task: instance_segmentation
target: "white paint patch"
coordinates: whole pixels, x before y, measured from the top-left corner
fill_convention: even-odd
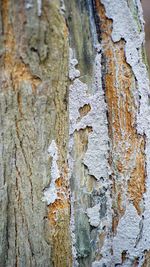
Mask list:
[[[38,16],[41,16],[42,12],[42,0],[37,0],[37,6]]]
[[[136,209],[132,203],[128,203],[124,216],[120,219],[117,229],[117,233],[112,242],[108,239],[106,239],[102,248],[101,253],[103,256],[100,261],[97,261],[93,262],[92,267],[101,267],[106,266],[110,267],[113,266],[117,266],[132,267],[135,259],[138,256],[140,260],[141,254],[141,250],[137,249],[137,244],[138,244],[141,232],[141,218],[137,213]],[[123,264],[122,261],[122,253],[125,252],[126,254],[126,258],[127,258]],[[113,252],[113,256],[111,258],[108,252],[112,247]],[[139,267],[142,266],[139,262]]]
[[[139,26],[136,22],[127,5],[127,1],[123,0],[116,1],[102,0],[105,8],[107,17],[113,20],[113,27],[112,38],[114,42],[118,42],[121,38],[125,40],[125,53],[127,62],[131,67],[136,79],[137,83],[136,94],[134,92],[135,101],[138,107],[137,122],[137,130],[141,135],[145,134],[146,144],[146,171],[147,175],[146,186],[146,192],[144,195],[144,203],[145,203],[143,216],[142,223],[142,230],[135,250],[133,244],[135,242],[135,238],[132,233],[136,235],[138,231],[136,223],[133,220],[133,214],[139,222],[138,216],[130,205],[130,211],[128,210],[125,218],[124,219],[126,222],[126,227],[123,219],[119,225],[116,239],[114,239],[115,244],[114,244],[116,259],[117,261],[121,261],[120,257],[121,249],[128,249],[128,258],[134,257],[139,257],[139,265],[140,267],[143,261],[142,256],[144,256],[144,251],[150,251],[150,235],[149,237],[150,229],[150,112],[149,97],[150,91],[149,80],[147,71],[146,66],[142,58],[142,46],[144,46],[144,33],[143,16],[142,11],[141,4],[139,0],[135,1],[135,4],[138,10],[139,18],[140,16],[141,29],[139,30]],[[122,235],[122,242],[121,239],[121,231],[126,234],[124,239]],[[117,245],[118,239],[118,237],[120,241]],[[132,239],[131,241],[130,236]]]
[[[85,129],[88,126],[92,127],[92,131],[89,135],[88,142],[88,148],[84,158],[84,163],[87,167],[89,171],[89,174],[95,177],[95,179],[100,180],[101,178],[105,179],[108,175],[108,165],[107,161],[108,157],[108,133],[106,111],[106,105],[104,99],[104,93],[102,89],[101,82],[101,70],[99,69],[101,65],[101,55],[97,54],[95,61],[94,75],[93,90],[96,93],[89,95],[88,92],[88,88],[86,84],[82,82],[78,79],[75,79],[73,84],[70,87],[69,107],[70,117],[70,135],[74,133],[75,130]],[[80,119],[80,115],[79,110],[82,107],[87,104],[89,104],[91,108],[87,115]]]
[[[114,267],[114,264],[113,266],[111,260],[107,261],[104,259],[99,260],[101,261],[95,261],[92,263],[92,267]]]
[[[75,68],[76,65],[78,65],[78,61],[74,58],[73,53],[73,51],[70,47],[69,52],[69,77],[72,82],[75,78],[76,78],[80,76],[80,71]]]
[[[113,25],[112,38],[114,42],[118,42],[121,38],[125,40],[126,43],[125,48],[125,52],[127,63],[131,66],[137,81],[139,94],[141,98],[139,102],[139,112],[137,115],[137,126],[138,132],[142,134],[146,131],[147,125],[149,122],[148,116],[150,113],[150,108],[148,108],[149,81],[147,70],[145,64],[142,59],[142,52],[141,47],[144,43],[144,37],[145,37],[142,25],[141,23],[141,30],[139,33],[138,25],[133,18],[133,16],[131,13],[125,0],[115,1],[115,5],[112,1],[106,0],[101,0],[105,7],[107,17],[113,19]],[[141,18],[142,16],[141,5],[138,0],[135,4],[137,5]],[[137,96],[134,97],[137,99]]]
[[[92,86],[89,91],[88,86],[84,83],[80,81],[78,77],[79,73],[77,73],[75,67],[78,63],[76,59],[73,58],[73,55],[69,58],[75,62],[70,64],[70,79],[73,80],[73,84],[70,86],[69,95],[69,109],[70,123],[69,158],[69,168],[72,172],[74,163],[74,159],[72,157],[72,152],[74,148],[74,142],[73,138],[74,132],[87,127],[91,127],[92,129],[88,136],[88,145],[87,150],[83,159],[83,163],[87,166],[90,176],[91,175],[97,180],[98,186],[105,189],[110,187],[110,182],[109,178],[110,170],[108,164],[108,129],[106,111],[106,106],[104,98],[104,93],[102,88],[101,75],[101,61],[100,46],[97,46],[97,54],[95,59],[93,71],[93,82]],[[102,250],[102,255],[105,263],[109,263],[111,260],[111,240],[110,236],[107,236],[112,228],[112,219],[111,200],[109,188],[106,193],[107,203],[107,208],[106,215],[104,219],[100,221],[100,203],[98,204],[99,208],[98,207],[99,212],[95,211],[92,215],[92,211],[89,207],[88,211],[89,217],[91,213],[90,222],[93,226],[98,227],[98,233],[101,233],[101,228],[105,227],[106,236]],[[79,109],[85,106],[83,105],[89,105],[91,109],[85,116],[80,117]],[[73,213],[73,209],[71,212]],[[75,242],[73,245],[75,246]]]
[[[77,257],[76,242],[75,228],[74,213],[74,197],[72,194],[71,199],[71,212],[70,227],[71,233],[72,249],[72,267],[78,267],[79,265],[78,260],[77,262]]]
[[[71,210],[70,227],[71,234],[72,250],[72,267],[78,267],[79,265],[77,258],[76,241],[75,229],[74,212],[74,195],[72,191],[71,193]],[[74,67],[78,64],[78,62],[73,56],[73,51],[70,47],[69,54],[69,77],[71,81],[80,76],[80,72]],[[73,148],[74,143],[73,140],[73,136],[74,135],[70,134],[69,141],[69,151],[68,155],[69,173],[69,181],[70,179],[73,171],[74,161],[71,155],[71,152]],[[70,103],[69,104],[70,106]],[[70,107],[71,109],[71,106]],[[69,115],[70,117],[70,114]]]
[[[117,233],[113,241],[113,258],[114,264],[121,264],[122,262],[122,253],[123,251],[126,252],[129,258],[129,259],[133,260],[132,257],[134,258],[134,257],[136,253],[135,249],[136,245],[137,238],[139,234],[140,230],[140,227],[139,227],[141,219],[132,203],[130,203],[127,207],[124,215],[120,220],[117,229]]]
[[[89,221],[91,226],[98,227],[98,226],[100,222],[100,212],[99,214],[100,210],[100,204],[98,204],[96,205],[91,208],[87,208],[87,216],[89,217]]]
[[[26,1],[25,2],[25,7],[27,10],[33,7],[33,1],[32,0],[28,0]]]
[[[52,158],[51,175],[51,182],[49,187],[44,190],[44,197],[41,199],[46,202],[47,202],[47,205],[54,203],[57,198],[57,189],[55,183],[55,182],[60,176],[60,174],[59,169],[57,164],[58,156],[58,151],[57,146],[54,140],[53,139],[48,149],[48,153]]]

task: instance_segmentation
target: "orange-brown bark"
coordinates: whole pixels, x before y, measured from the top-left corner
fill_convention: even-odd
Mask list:
[[[143,193],[145,192],[145,170],[144,137],[137,134],[136,127],[136,118],[137,108],[133,93],[135,83],[131,67],[127,64],[125,56],[125,44],[123,40],[116,43],[113,42],[111,37],[112,29],[112,21],[106,17],[103,5],[97,0],[95,2],[96,8],[100,21],[101,40],[103,53],[103,59],[107,59],[104,77],[104,84],[108,109],[109,133],[112,145],[112,150],[109,160],[113,171],[112,175],[113,185],[113,204],[116,215],[117,216],[113,219],[118,222],[119,218],[123,213],[125,207],[122,200],[127,198],[133,202],[139,214],[141,211],[140,203],[143,197]],[[115,229],[117,225],[116,222],[114,227]],[[127,186],[127,192],[124,190]]]
[[[22,81],[30,82],[33,92],[40,83],[41,82],[39,78],[32,75],[30,70],[28,66],[24,64],[20,58],[18,56],[17,45],[15,37],[15,33],[9,16],[10,8],[10,2],[11,1],[7,0],[6,1],[2,1],[2,14],[3,30],[5,35],[4,44],[5,53],[4,56],[4,71],[7,76],[11,79],[14,91],[18,91],[19,90],[19,86]]]

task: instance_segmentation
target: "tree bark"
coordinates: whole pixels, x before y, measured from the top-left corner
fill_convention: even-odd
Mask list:
[[[140,0],[32,0],[0,0],[0,115],[0,212],[0,267],[6,267],[35,267],[66,267],[75,266],[88,267],[139,266],[148,267],[150,263],[150,120],[149,82],[144,47],[144,27],[142,11]]]

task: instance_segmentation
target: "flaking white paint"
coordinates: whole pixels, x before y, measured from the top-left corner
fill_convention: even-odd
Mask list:
[[[77,256],[76,241],[75,228],[74,213],[74,206],[73,208],[74,202],[74,196],[72,193],[71,200],[71,211],[70,226],[71,233],[72,249],[72,261],[73,259],[72,266],[74,267],[78,267],[79,265],[78,261],[77,260]]]
[[[87,214],[89,219],[90,225],[96,227],[99,225],[100,221],[100,204],[98,204],[92,207],[93,208],[88,208],[87,210]]]
[[[149,120],[147,116],[150,111],[148,107],[149,85],[149,81],[146,66],[142,58],[142,54],[141,47],[144,43],[144,31],[139,32],[138,26],[133,18],[133,16],[130,11],[126,0],[116,1],[114,5],[114,3],[110,1],[106,0],[101,0],[105,7],[107,17],[113,19],[113,25],[112,38],[114,42],[118,42],[121,38],[125,40],[126,43],[125,48],[125,53],[127,62],[131,67],[136,78],[138,86],[138,93],[141,98],[137,104],[137,94],[135,97],[136,104],[139,105],[139,112],[137,115],[137,128],[139,133],[143,134],[146,130],[148,123],[149,125]],[[141,5],[139,1],[137,1],[138,6],[137,6],[142,18],[141,9]],[[141,25],[143,30],[142,23]]]
[[[142,58],[142,47],[144,44],[144,32],[143,17],[141,5],[140,0],[134,1],[137,8],[141,25],[141,29],[139,31],[139,26],[132,14],[125,0],[116,1],[102,0],[102,2],[105,8],[107,17],[113,20],[113,25],[112,38],[114,42],[118,42],[121,38],[125,40],[125,54],[127,62],[131,67],[137,82],[137,87],[134,93],[135,102],[138,108],[137,119],[137,130],[139,134],[145,135],[146,145],[145,153],[146,155],[146,171],[147,175],[146,184],[146,192],[144,195],[144,212],[141,216],[142,225],[142,230],[138,238],[138,242],[134,248],[135,239],[139,231],[137,222],[139,222],[140,218],[137,214],[133,206],[127,206],[126,213],[124,217],[120,220],[117,231],[117,235],[114,239],[115,262],[121,262],[121,252],[124,249],[128,250],[127,260],[125,264],[122,264],[122,266],[132,266],[133,260],[137,257],[139,257],[139,266],[142,266],[144,255],[144,251],[150,250],[150,239],[149,235],[150,231],[150,151],[150,116],[149,95],[150,90],[149,81],[146,65]],[[126,238],[121,237],[121,232],[125,234]],[[134,217],[138,221],[134,223]]]
[[[78,61],[74,58],[73,51],[70,47],[69,52],[69,77],[72,82],[75,78],[76,78],[80,76],[80,71],[75,68],[78,64]]]
[[[110,185],[109,174],[111,173],[110,169],[108,165],[108,144],[109,140],[108,135],[108,129],[106,111],[106,106],[104,97],[104,93],[102,88],[101,73],[101,61],[100,46],[97,46],[97,55],[96,55],[93,67],[93,79],[92,88],[89,90],[88,86],[84,83],[80,81],[78,77],[79,73],[77,73],[75,67],[78,63],[77,60],[70,57],[72,63],[70,65],[70,79],[74,82],[70,85],[69,92],[69,106],[70,128],[70,132],[69,149],[70,153],[69,158],[69,164],[71,172],[73,171],[74,160],[71,155],[74,145],[74,141],[73,136],[75,131],[78,131],[87,127],[91,127],[92,129],[88,136],[88,143],[87,150],[83,159],[83,163],[88,169],[89,174],[97,180],[98,188],[105,188],[106,191],[107,205],[106,217],[100,220],[100,203],[97,204],[98,210],[89,207],[86,211],[91,225],[97,227],[98,234],[99,232],[100,234],[104,226],[106,230],[106,236],[103,247],[102,252],[103,258],[105,263],[109,263],[111,259],[111,244],[110,235],[107,239],[107,234],[112,226],[112,213],[111,208]],[[84,105],[89,105],[91,109],[85,116],[80,117],[79,109],[84,107]],[[75,241],[73,245],[75,246]]]
[[[108,133],[107,124],[106,109],[106,105],[104,99],[104,93],[102,89],[101,82],[101,71],[99,70],[101,62],[101,55],[97,54],[95,61],[93,90],[94,92],[93,94],[89,94],[87,85],[79,80],[80,79],[75,79],[73,83],[70,87],[69,99],[70,125],[70,135],[74,133],[75,130],[79,131],[80,129],[84,129],[88,126],[92,127],[92,131],[89,135],[88,142],[88,148],[85,155],[83,162],[87,167],[89,171],[89,174],[95,177],[95,179],[99,180],[103,177],[104,181],[108,174],[108,165],[107,161],[108,157]],[[79,110],[82,107],[87,104],[90,104],[91,110],[85,116],[80,119],[80,115]]]
[[[42,0],[37,0],[37,6],[38,16],[41,16],[42,14]]]
[[[126,209],[124,216],[120,219],[117,229],[117,233],[113,241],[113,258],[114,264],[121,264],[122,262],[122,252],[126,252],[127,255],[131,262],[131,263],[135,256],[136,244],[137,238],[140,231],[140,223],[141,219],[132,203],[129,203]]]
[[[33,7],[33,1],[31,0],[26,0],[25,2],[25,6],[27,10]]]
[[[50,157],[52,157],[51,174],[51,181],[49,187],[44,190],[44,197],[41,199],[46,202],[47,202],[47,205],[54,203],[57,198],[57,189],[55,183],[55,182],[60,176],[60,174],[57,162],[58,158],[58,149],[56,144],[54,140],[53,139],[48,149],[48,153]]]

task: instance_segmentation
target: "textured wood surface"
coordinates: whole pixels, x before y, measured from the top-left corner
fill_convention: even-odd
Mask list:
[[[144,53],[144,31],[141,5],[139,0],[64,0],[24,0],[0,0],[0,7],[0,192],[0,267],[78,267],[92,267],[139,266],[148,267],[150,263],[150,159],[150,123],[149,84]]]

